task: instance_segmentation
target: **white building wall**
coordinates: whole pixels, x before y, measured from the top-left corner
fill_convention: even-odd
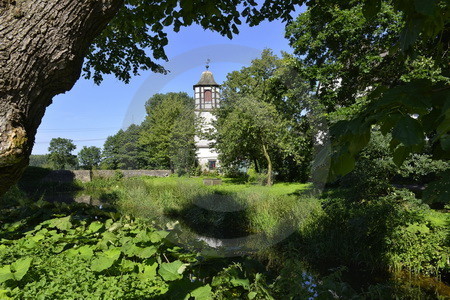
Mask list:
[[[197,149],[196,153],[199,164],[203,170],[209,170],[209,161],[213,160],[216,161],[216,168],[219,167],[218,154],[213,148],[210,148],[210,144],[215,142],[215,140],[200,139],[198,136],[195,136],[195,140]],[[215,116],[211,112],[207,111],[197,111],[196,113],[202,120],[202,131],[205,132],[208,130],[213,128],[212,121],[215,120]]]

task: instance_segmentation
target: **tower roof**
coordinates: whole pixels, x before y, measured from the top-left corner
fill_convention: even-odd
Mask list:
[[[196,85],[197,86],[219,86],[215,81],[212,73],[208,70],[207,70],[203,72],[199,81]]]

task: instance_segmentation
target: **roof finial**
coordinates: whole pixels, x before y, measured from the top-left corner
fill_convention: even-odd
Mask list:
[[[206,61],[206,70],[208,70],[209,69],[209,65],[211,60],[208,58]]]

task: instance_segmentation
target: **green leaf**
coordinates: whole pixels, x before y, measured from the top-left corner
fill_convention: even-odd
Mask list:
[[[100,222],[98,221],[94,221],[96,222],[92,222],[89,226],[89,229],[88,227],[87,233],[93,233],[97,232],[102,228],[103,228],[104,225]]]
[[[33,259],[31,257],[27,257],[19,260],[11,264],[11,269],[13,272],[14,278],[18,281],[19,281],[25,276],[29,269],[31,265]]]
[[[11,271],[10,266],[11,265],[6,265],[2,267],[0,267],[0,283],[2,283],[8,280],[14,279],[14,276]]]
[[[394,163],[398,166],[401,166],[409,154],[410,152],[407,148],[403,146],[400,146],[394,151],[393,155],[393,159]]]
[[[119,258],[121,253],[120,249],[111,249],[106,251],[105,251],[98,255],[98,257],[92,261],[91,265],[91,269],[96,272],[100,272],[109,268],[113,265],[115,261]]]
[[[254,299],[257,295],[257,293],[255,292],[250,292],[248,295],[248,299],[250,300]]]
[[[157,252],[157,248],[153,246],[149,246],[151,247],[141,248],[139,248],[137,253],[136,254],[138,257],[143,258],[148,258],[152,256]]]
[[[159,242],[166,237],[169,233],[168,231],[155,231],[157,232],[152,232],[150,236],[150,239],[152,243],[157,243]]]
[[[444,134],[440,139],[440,143],[443,150],[446,151],[450,151],[450,135],[448,134]]]
[[[416,9],[416,11],[424,15],[431,16],[433,16],[435,11],[435,1],[431,0],[414,0],[414,5]]]
[[[158,271],[158,274],[166,281],[172,281],[177,280],[182,278],[182,274],[187,265],[182,262],[178,260],[175,261],[171,263],[162,263]]]
[[[423,144],[424,140],[424,136],[423,129],[420,123],[415,119],[409,116],[403,116],[397,123],[393,130],[392,135],[395,139],[399,141],[404,145],[408,147]]]
[[[212,289],[210,285],[208,283],[207,285],[200,287],[197,288],[190,293],[191,297],[194,297],[195,300],[206,300],[213,299],[212,296]]]
[[[109,268],[114,264],[115,260],[111,258],[104,256],[100,256],[98,257],[92,261],[91,266],[91,270],[95,272],[100,272]]]
[[[117,248],[113,248],[103,252],[103,256],[104,255],[115,260],[116,260],[120,257],[121,251],[121,250]]]
[[[114,233],[107,231],[102,234],[103,238],[103,241],[108,242],[113,242],[117,240],[117,236]]]
[[[334,159],[333,164],[333,169],[336,173],[340,175],[344,175],[348,173],[354,169],[355,165],[355,158],[348,153],[346,153]]]
[[[136,235],[135,239],[134,237],[135,242],[145,242],[150,241],[150,237],[148,233],[144,230],[142,230]]]
[[[402,116],[401,114],[389,114],[382,119],[381,123],[380,130],[383,135],[385,135],[390,132],[392,128],[398,121]]]
[[[363,134],[357,135],[352,137],[351,141],[350,139],[349,149],[350,153],[355,154],[356,154],[368,144],[370,140],[370,129]]]
[[[135,256],[142,251],[142,248],[141,248],[130,242],[125,244],[124,244],[121,249],[124,254],[130,257]]]
[[[138,278],[142,280],[154,280],[157,274],[156,269],[157,271],[158,264],[159,263],[155,262],[151,265],[148,265],[144,266],[143,271],[143,272],[138,274]]]
[[[0,290],[0,299],[5,300],[14,299],[8,296],[9,290]]]
[[[92,246],[86,245],[77,249],[78,252],[80,256],[81,257],[85,259],[89,259],[93,257],[94,255],[93,249]]]
[[[379,0],[366,0],[363,7],[363,14],[366,19],[370,19],[374,17],[380,10],[381,6],[381,1]]]
[[[248,279],[234,278],[233,276],[230,281],[231,284],[236,287],[240,286],[248,290],[250,288],[250,284]]]
[[[72,223],[70,221],[71,216],[67,216],[67,217],[52,219],[49,223],[49,227],[55,227],[61,230],[67,231],[68,230],[72,227]]]

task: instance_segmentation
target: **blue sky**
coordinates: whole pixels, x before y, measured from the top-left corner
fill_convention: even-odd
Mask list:
[[[77,146],[76,153],[84,146],[93,146],[102,147],[106,138],[133,123],[139,124],[145,116],[144,102],[155,93],[176,92],[183,91],[193,96],[192,84],[198,83],[201,73],[205,68],[205,60],[211,59],[210,68],[219,84],[224,81],[227,73],[249,65],[252,59],[257,57],[264,48],[271,48],[278,56],[281,51],[291,52],[288,42],[284,37],[284,24],[278,21],[273,22],[265,22],[255,27],[250,27],[243,24],[240,28],[241,33],[230,40],[217,33],[203,30],[199,25],[181,29],[178,33],[168,32],[169,44],[165,49],[170,62],[162,64],[170,71],[169,75],[155,74],[149,71],[141,72],[140,76],[133,77],[129,84],[125,84],[111,76],[107,76],[100,86],[95,85],[92,81],[81,79],[76,83],[72,90],[53,99],[53,104],[48,107],[37,133],[33,154],[46,154],[51,139],[59,137],[72,139]]]

